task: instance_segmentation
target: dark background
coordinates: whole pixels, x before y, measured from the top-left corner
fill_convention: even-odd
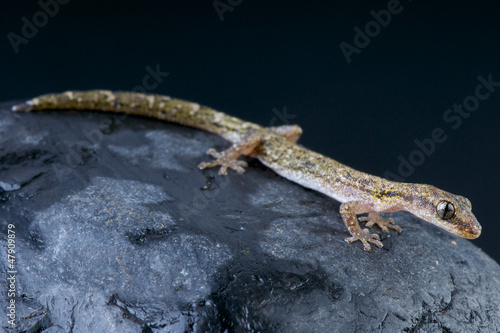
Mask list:
[[[183,1],[101,2],[72,0],[55,8],[56,0],[38,1],[3,1],[0,6],[1,52],[0,72],[1,78],[0,101],[19,100],[50,92],[90,89],[130,90],[142,86],[148,67],[169,73],[151,92],[165,94],[198,102],[263,125],[283,124],[284,107],[291,123],[299,123],[304,130],[301,144],[363,171],[382,177],[387,171],[398,174],[399,154],[406,158],[417,148],[414,141],[428,139],[435,128],[442,128],[448,137],[445,142],[436,144],[435,151],[405,179],[409,182],[428,183],[470,199],[476,216],[483,226],[483,235],[473,242],[500,262],[497,240],[500,231],[499,214],[499,125],[500,87],[479,105],[478,109],[455,130],[442,118],[445,111],[474,93],[480,75],[500,82],[500,6],[487,2],[443,2],[402,0],[390,22],[371,38],[369,44],[352,55],[349,65],[339,46],[343,42],[354,45],[355,27],[365,30],[365,25],[374,19],[370,12],[384,10],[392,1],[347,1],[343,4],[333,4],[327,1],[215,1],[195,2]],[[36,32],[23,32],[23,26],[36,20],[40,26]],[[52,16],[44,15],[41,3],[51,4]],[[9,38],[26,38],[15,48]],[[214,4],[228,8],[216,10]]]

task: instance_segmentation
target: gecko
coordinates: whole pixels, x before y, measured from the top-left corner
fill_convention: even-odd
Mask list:
[[[62,93],[42,95],[12,107],[12,111],[52,110],[57,109],[113,112],[150,117],[206,131],[218,135],[233,144],[228,149],[219,152],[212,148],[207,151],[215,160],[200,163],[198,168],[203,169],[219,166],[219,175],[226,175],[228,168],[242,174],[248,166],[247,162],[238,158],[243,155],[255,158],[279,175],[302,186],[322,193],[340,202],[340,214],[351,236],[345,239],[349,244],[360,240],[365,251],[371,251],[371,243],[381,248],[383,245],[378,234],[372,234],[368,228],[376,225],[385,233],[392,229],[399,233],[403,230],[394,223],[393,218],[383,218],[378,213],[390,213],[403,210],[407,211],[420,218],[455,235],[469,239],[474,239],[480,236],[482,229],[473,213],[470,201],[463,196],[455,195],[430,185],[392,181],[356,170],[297,144],[303,130],[298,125],[286,125],[275,127],[265,127],[239,119],[199,104],[162,95],[131,92],[114,92],[106,90],[92,90],[90,91],[69,91]],[[359,221],[366,222],[364,230],[360,226]]]

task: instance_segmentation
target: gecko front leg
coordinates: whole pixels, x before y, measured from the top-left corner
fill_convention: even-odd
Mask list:
[[[357,241],[362,241],[365,251],[370,251],[371,247],[368,243],[372,243],[380,247],[384,246],[379,240],[379,235],[375,234],[370,234],[368,229],[362,230],[360,226],[357,218],[357,214],[360,214],[373,210],[364,203],[360,201],[351,201],[343,203],[340,207],[340,213],[344,222],[346,225],[352,237],[344,239],[349,243]]]

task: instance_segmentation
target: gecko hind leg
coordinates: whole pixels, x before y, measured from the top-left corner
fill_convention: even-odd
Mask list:
[[[227,169],[230,168],[236,171],[241,174],[245,172],[244,168],[248,166],[247,162],[240,160],[236,159],[240,156],[231,148],[227,150],[222,152],[218,152],[212,148],[207,151],[207,154],[217,159],[210,162],[203,162],[199,164],[199,169],[204,169],[214,167],[220,165],[219,175],[227,175]]]
[[[389,232],[388,228],[395,230],[399,233],[401,233],[402,229],[398,226],[394,224],[394,222],[393,218],[388,218],[386,219],[381,217],[378,212],[371,212],[365,217],[359,217],[359,221],[366,222],[365,226],[368,227],[372,227],[373,225],[377,225],[383,232],[387,233]]]
[[[251,133],[245,137],[242,141],[232,145],[231,147],[224,151],[218,152],[212,148],[207,151],[208,154],[215,158],[215,160],[208,162],[203,162],[198,165],[199,169],[203,169],[220,166],[219,175],[226,175],[228,168],[232,169],[241,174],[245,172],[244,168],[248,166],[247,162],[237,159],[242,155],[251,155],[255,148],[260,142],[260,136],[256,133]]]

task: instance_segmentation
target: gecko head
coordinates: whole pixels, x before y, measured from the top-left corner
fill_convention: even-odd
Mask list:
[[[465,238],[474,239],[480,236],[482,229],[476,218],[472,212],[472,207],[470,202],[467,198],[444,191],[429,185],[416,184],[417,199],[419,202],[417,211],[411,212],[423,219],[455,235]]]

